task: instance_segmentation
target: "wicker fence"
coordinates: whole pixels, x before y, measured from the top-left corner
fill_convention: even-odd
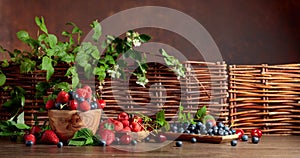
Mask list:
[[[229,68],[229,80],[230,84],[229,91],[230,96],[229,100],[230,108],[230,114],[231,122],[234,127],[241,128],[247,131],[253,128],[261,128],[265,134],[300,134],[300,106],[299,102],[300,98],[300,64],[270,65],[262,64],[264,65],[231,65]]]
[[[254,128],[261,128],[265,134],[300,134],[300,64],[272,65],[227,65],[223,62],[212,63],[208,62],[188,61],[183,63],[187,71],[186,78],[178,80],[175,74],[166,66],[156,63],[150,63],[147,75],[149,82],[144,88],[134,82],[137,80],[132,76],[126,81],[122,80],[107,79],[106,84],[100,88],[96,80],[95,83],[98,91],[107,102],[107,107],[105,108],[103,118],[115,118],[120,111],[137,112],[143,113],[149,116],[154,116],[157,111],[164,109],[169,120],[177,117],[178,108],[180,104],[184,106],[185,111],[195,115],[197,110],[204,105],[208,107],[208,112],[218,118],[218,120],[237,128],[241,128],[248,132]],[[26,104],[24,108],[26,124],[30,125],[34,124],[34,115],[37,115],[40,123],[48,119],[47,112],[40,112],[40,107],[44,100],[35,98],[35,84],[40,81],[45,81],[45,73],[37,71],[31,74],[20,74],[17,67],[11,67],[1,71],[7,74],[7,84],[17,85],[23,87],[26,91]],[[65,66],[57,66],[54,78],[60,78],[66,80],[63,76],[66,70]],[[5,109],[1,108],[0,113],[0,119],[4,120],[11,116]],[[10,98],[7,92],[1,91],[1,105]]]

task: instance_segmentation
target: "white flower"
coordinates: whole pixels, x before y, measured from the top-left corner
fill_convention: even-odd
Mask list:
[[[133,45],[137,47],[141,45],[141,42],[137,39],[133,39]]]
[[[135,32],[134,31],[132,35],[135,39],[135,37],[139,37],[139,33]]]
[[[128,43],[132,42],[132,39],[131,38],[127,38],[127,42],[130,42]]]

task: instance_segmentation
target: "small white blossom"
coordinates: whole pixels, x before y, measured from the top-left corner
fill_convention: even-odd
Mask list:
[[[137,47],[141,45],[141,42],[137,39],[133,39],[133,44],[136,48]]]
[[[131,38],[127,38],[127,42],[130,42],[128,43],[132,42],[132,39]]]
[[[126,36],[128,37],[132,35],[131,34],[130,32],[126,32]]]
[[[135,37],[139,37],[139,33],[135,32],[134,31],[132,35],[135,39]]]

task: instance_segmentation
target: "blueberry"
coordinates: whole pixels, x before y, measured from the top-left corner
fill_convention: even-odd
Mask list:
[[[191,143],[196,143],[197,141],[198,140],[194,137],[192,138],[191,139]]]
[[[55,103],[55,108],[60,110],[61,108],[61,106],[62,104],[58,102],[59,103]]]
[[[92,110],[93,109],[97,109],[97,105],[98,106],[96,102],[93,102],[90,104]]]
[[[136,140],[132,140],[131,143],[131,145],[137,145],[137,141]]]
[[[77,93],[73,93],[73,98],[78,100],[79,99],[79,95]]]
[[[85,101],[85,98],[84,97],[80,97],[79,96],[78,101],[81,102]]]
[[[224,124],[222,122],[218,122],[218,123],[217,127],[220,128],[224,128]]]
[[[120,144],[120,138],[119,137],[115,137],[114,144]]]
[[[74,95],[74,92],[71,90],[70,89],[68,93],[70,97],[70,100],[72,100]]]
[[[25,144],[27,146],[32,146],[34,144],[33,141],[26,141]]]
[[[223,136],[224,136],[224,130],[219,130],[218,133],[218,135]]]
[[[248,135],[244,135],[241,137],[242,141],[248,141]]]
[[[147,137],[143,140],[146,142],[150,142],[150,137]]]
[[[186,130],[182,133],[185,133],[190,134],[192,132],[190,130]]]
[[[228,136],[229,134],[228,130],[227,132],[226,130],[224,133],[224,136]]]
[[[208,129],[209,129],[213,127],[213,123],[209,121],[209,123],[208,121],[205,125],[207,130]]]
[[[178,131],[178,133],[184,133],[184,131],[185,131],[183,127],[180,127]]]
[[[63,147],[63,143],[62,142],[58,142],[57,146],[58,148],[62,148]]]
[[[237,140],[233,140],[230,142],[231,146],[236,146],[237,144]]]
[[[231,129],[232,134],[236,134],[236,130],[235,129]]]
[[[106,146],[106,141],[104,140],[100,140],[99,143],[100,146]]]
[[[207,133],[208,135],[212,135],[213,133],[213,129],[211,128],[209,129],[208,129]]]
[[[182,147],[182,143],[183,145],[182,141],[176,141],[176,147]]]
[[[225,125],[224,130],[229,132],[230,130],[230,129],[227,125],[226,127]]]
[[[178,131],[178,127],[175,125],[172,126],[172,131],[176,133]]]
[[[252,138],[252,143],[257,144],[258,144],[260,140],[259,139],[259,138],[255,136],[253,137]]]

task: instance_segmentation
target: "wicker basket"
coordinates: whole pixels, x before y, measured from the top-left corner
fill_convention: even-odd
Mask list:
[[[50,110],[48,111],[49,121],[51,127],[62,141],[66,141],[71,138],[72,138],[75,132],[83,128],[88,128],[92,130],[94,135],[98,129],[101,117],[101,109],[96,109],[98,110],[91,110],[84,112],[79,111],[75,110]]]
[[[300,134],[300,108],[299,104],[300,96],[300,64],[272,65],[262,64],[264,65],[230,65],[229,70],[229,76],[230,84],[229,91],[230,97],[229,101],[230,105],[230,115],[231,121],[234,127],[245,129],[248,134],[250,130],[254,128],[260,128],[266,134]]]

